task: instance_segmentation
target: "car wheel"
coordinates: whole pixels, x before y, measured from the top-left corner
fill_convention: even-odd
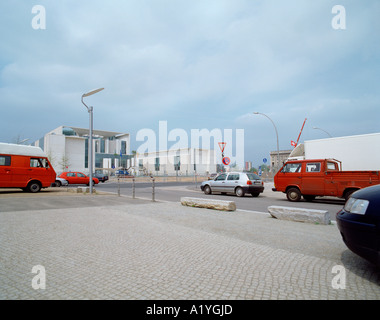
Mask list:
[[[40,191],[41,189],[41,185],[37,182],[32,182],[28,185],[27,189],[29,192],[36,193]]]
[[[301,194],[300,190],[297,188],[291,188],[286,191],[287,198],[288,200],[292,202],[296,202],[300,201],[302,195]]]
[[[244,190],[240,187],[239,187],[235,189],[235,192],[236,196],[241,197],[243,197],[245,194]]]
[[[61,187],[61,182],[59,181],[55,181],[55,186],[57,187]]]
[[[212,192],[210,186],[206,185],[204,188],[204,193],[207,194],[211,194]]]

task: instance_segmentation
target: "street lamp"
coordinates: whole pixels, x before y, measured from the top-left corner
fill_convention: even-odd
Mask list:
[[[271,118],[264,114],[259,112],[253,112],[253,114],[259,114],[264,116],[268,118],[272,123],[275,129],[277,140],[277,166],[276,171],[278,171],[280,163],[280,158],[279,145],[279,141],[277,129],[274,123]]]
[[[330,136],[332,138],[331,134],[330,134],[326,131],[318,127],[313,127],[313,129],[318,129],[324,132]]]
[[[87,109],[89,113],[89,148],[88,152],[89,156],[88,155],[89,161],[89,168],[90,174],[89,178],[90,194],[94,193],[93,192],[93,145],[92,147],[93,141],[93,107],[91,106],[89,107],[84,103],[83,98],[94,94],[99,92],[103,90],[105,88],[99,88],[83,94],[81,100]]]

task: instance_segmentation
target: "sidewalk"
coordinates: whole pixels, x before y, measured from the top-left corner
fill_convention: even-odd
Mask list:
[[[9,212],[0,212],[0,299],[317,299],[380,299],[380,278],[379,271],[349,251],[345,246],[335,225],[324,226],[277,220],[266,214],[242,211],[224,212],[182,206],[178,203],[144,202],[133,203],[134,200],[125,198],[127,204],[114,206]],[[46,271],[46,289],[32,289],[32,267],[42,265]],[[345,289],[333,289],[332,282],[336,275],[332,270],[336,264],[345,267]]]

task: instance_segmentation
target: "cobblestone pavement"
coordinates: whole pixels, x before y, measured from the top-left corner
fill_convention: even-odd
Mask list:
[[[342,241],[336,225],[324,226],[277,220],[266,214],[242,211],[230,212],[184,207],[177,203],[144,202],[140,201],[136,204],[129,200],[124,205],[23,211],[0,212],[0,299],[7,299],[329,299],[380,299],[380,271],[348,250]],[[46,289],[33,289],[32,280],[43,273],[32,273],[32,267],[38,265],[43,266],[46,274]],[[339,285],[345,285],[345,289],[333,289],[333,284],[337,276],[342,276]],[[336,265],[343,266],[345,273],[333,271]],[[65,201],[70,201],[71,197],[67,196]]]

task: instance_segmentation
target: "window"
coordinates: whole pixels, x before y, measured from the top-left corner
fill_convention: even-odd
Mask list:
[[[239,180],[239,174],[230,174],[229,173],[227,181],[228,180]]]
[[[77,173],[77,177],[81,177],[82,178],[87,177],[85,175],[81,173]]]
[[[216,181],[221,181],[226,179],[227,175],[226,174],[222,174],[218,176],[215,180]]]
[[[251,173],[247,173],[247,176],[249,180],[259,180],[261,179],[257,174]]]
[[[306,172],[320,172],[320,163],[307,163],[306,166]]]
[[[0,166],[10,166],[11,162],[11,156],[0,156]]]
[[[159,171],[160,169],[160,159],[161,158],[157,157],[155,159],[155,171]]]
[[[46,159],[42,158],[31,158],[30,161],[30,167],[37,168],[47,168],[49,167],[48,162]]]
[[[332,162],[328,162],[327,165],[327,170],[337,170],[336,165],[336,164]]]
[[[67,172],[67,177],[75,177],[76,176],[74,172],[69,172],[68,174]]]
[[[302,164],[300,163],[287,163],[284,167],[282,171],[282,172],[289,173],[300,172]]]

